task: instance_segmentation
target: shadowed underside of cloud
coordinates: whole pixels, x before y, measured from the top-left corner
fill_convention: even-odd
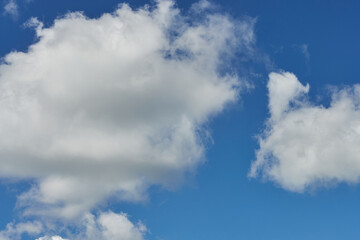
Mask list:
[[[236,101],[243,84],[226,66],[234,53],[246,56],[252,55],[254,41],[253,20],[235,21],[224,15],[206,9],[210,4],[195,4],[190,15],[182,15],[172,1],[160,1],[154,6],[148,6],[135,10],[123,3],[114,13],[102,15],[99,19],[90,19],[78,12],[56,19],[53,25],[47,28],[35,18],[27,23],[36,29],[38,41],[29,47],[28,52],[12,52],[5,56],[0,68],[0,176],[8,178],[31,179],[36,182],[31,189],[18,197],[18,205],[26,216],[38,216],[68,219],[81,217],[97,204],[111,195],[121,200],[140,201],[146,197],[146,189],[149,185],[156,184],[170,187],[180,182],[185,173],[192,170],[203,161],[205,135],[208,136],[204,123],[222,111],[227,104]]]
[[[317,106],[310,103],[304,98],[309,90],[309,85],[303,86],[292,73],[270,73],[268,86],[270,117],[267,122],[266,128],[259,139],[260,148],[257,152],[257,159],[253,163],[249,175],[254,177],[260,174],[265,178],[275,182],[284,188],[291,191],[302,192],[308,189],[323,186],[328,186],[338,182],[359,183],[360,177],[360,85],[334,90],[330,107]]]

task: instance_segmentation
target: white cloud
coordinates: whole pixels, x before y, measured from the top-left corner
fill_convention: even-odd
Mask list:
[[[66,239],[65,239],[59,236],[44,236],[46,237],[41,237],[35,240],[68,240]]]
[[[140,222],[135,225],[128,219],[127,215],[122,213],[118,214],[111,212],[105,212],[107,213],[102,213],[96,218],[92,215],[88,215],[85,222],[86,224],[86,231],[84,239],[95,240],[99,239],[106,240],[115,240],[119,239],[128,240],[142,240],[148,229]]]
[[[308,189],[323,186],[328,186],[340,182],[344,182],[352,184],[360,182],[360,174],[360,85],[333,91],[331,105],[327,107],[310,104],[303,96],[309,91],[309,86],[304,86],[297,80],[296,76],[290,73],[270,73],[268,86],[269,92],[269,107],[271,115],[266,128],[259,140],[260,148],[257,152],[257,159],[252,165],[250,176],[254,177],[261,173],[265,179],[272,180],[287,190],[302,192]]]
[[[298,96],[302,94],[308,93],[309,89],[309,85],[304,86],[297,80],[296,76],[290,73],[271,73],[269,76],[268,88],[269,92],[269,108],[272,120],[275,121],[280,120],[289,108],[291,102],[296,101]]]
[[[44,236],[46,237],[41,237],[35,240],[68,240],[66,239],[65,239],[59,236]]]
[[[0,69],[0,176],[35,180],[33,188],[19,196],[18,205],[24,208],[24,214],[51,216],[58,218],[73,218],[79,216],[110,196],[115,196],[119,199],[137,201],[144,199],[147,187],[152,184],[171,186],[179,182],[184,173],[195,168],[203,161],[205,124],[209,119],[222,111],[227,104],[237,100],[242,83],[237,76],[226,70],[227,60],[235,52],[245,55],[251,54],[254,40],[252,20],[236,22],[221,14],[203,12],[196,22],[191,21],[191,17],[182,15],[171,1],[160,1],[155,8],[142,8],[134,11],[124,3],[113,14],[105,14],[97,19],[90,19],[79,13],[72,13],[56,20],[53,26],[46,28],[34,18],[28,24],[36,27],[38,42],[30,46],[28,52],[13,52],[6,55]]]
[[[6,229],[2,231],[0,231],[0,240],[12,240],[21,239],[21,236],[25,233],[26,233],[30,235],[40,234],[43,229],[43,225],[39,222],[35,221],[37,222],[29,222],[11,223],[7,224]]]
[[[131,222],[126,214],[122,213],[117,214],[110,211],[108,212],[103,212],[96,216],[90,214],[86,214],[82,221],[77,226],[76,234],[74,234],[69,238],[72,240],[135,240],[143,240],[147,230],[146,226],[139,222],[135,224]],[[39,240],[68,240],[58,236],[46,236],[36,239]]]
[[[18,6],[15,0],[10,0],[5,4],[4,9],[4,14],[6,14],[10,15],[15,18],[17,18],[18,14],[19,14],[18,10]]]

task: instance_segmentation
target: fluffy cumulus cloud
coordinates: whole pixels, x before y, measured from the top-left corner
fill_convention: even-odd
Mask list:
[[[4,57],[0,66],[0,177],[25,179],[35,182],[30,189],[19,196],[18,205],[26,216],[43,216],[67,219],[78,218],[111,195],[120,200],[141,201],[146,197],[146,188],[152,184],[170,186],[179,183],[185,173],[194,170],[204,159],[204,142],[208,135],[205,126],[208,120],[219,113],[230,103],[236,101],[243,82],[226,66],[234,53],[244,56],[252,55],[254,41],[253,20],[236,21],[215,11],[203,2],[194,6],[188,15],[181,14],[172,1],[159,1],[154,5],[134,10],[124,3],[113,13],[105,14],[96,19],[91,19],[78,12],[68,14],[55,20],[53,26],[45,27],[36,19],[30,20],[27,25],[34,27],[38,40],[25,52],[11,52]],[[106,236],[114,234],[110,229]],[[98,221],[107,221],[105,216]]]
[[[352,184],[360,182],[360,85],[333,90],[331,104],[327,107],[310,103],[306,97],[309,90],[309,85],[303,86],[293,73],[270,73],[268,85],[270,117],[267,122],[266,128],[259,139],[260,148],[257,152],[257,159],[252,165],[250,176],[261,174],[266,179],[272,180],[287,190],[300,192],[322,186],[328,186],[340,182],[344,182]]]
[[[105,212],[107,213],[102,213],[96,218],[92,215],[87,215],[84,221],[84,226],[86,227],[85,236],[83,239],[96,240],[96,239],[113,240],[119,239],[128,240],[142,240],[145,233],[146,233],[147,229],[141,222],[134,224],[129,220],[126,214],[122,213],[118,214],[111,212]]]

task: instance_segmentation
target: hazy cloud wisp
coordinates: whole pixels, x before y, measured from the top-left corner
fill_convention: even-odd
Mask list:
[[[15,0],[9,0],[9,2],[8,0],[4,6],[4,12],[2,12],[6,15],[9,15],[13,17],[13,18],[17,18],[19,13],[18,8],[18,6]]]

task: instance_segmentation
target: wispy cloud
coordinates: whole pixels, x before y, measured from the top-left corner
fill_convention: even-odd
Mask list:
[[[310,56],[309,45],[305,43],[301,44],[294,44],[293,47],[294,48],[303,55],[307,62],[311,61],[310,60]]]
[[[308,44],[301,44],[299,47],[302,54],[305,56],[306,60],[308,60],[309,62],[310,58],[310,53],[308,48]]]
[[[18,10],[18,6],[15,0],[10,0],[5,4],[4,8],[4,12],[2,12],[6,15],[9,15],[13,17],[13,18],[17,18],[19,14]]]

